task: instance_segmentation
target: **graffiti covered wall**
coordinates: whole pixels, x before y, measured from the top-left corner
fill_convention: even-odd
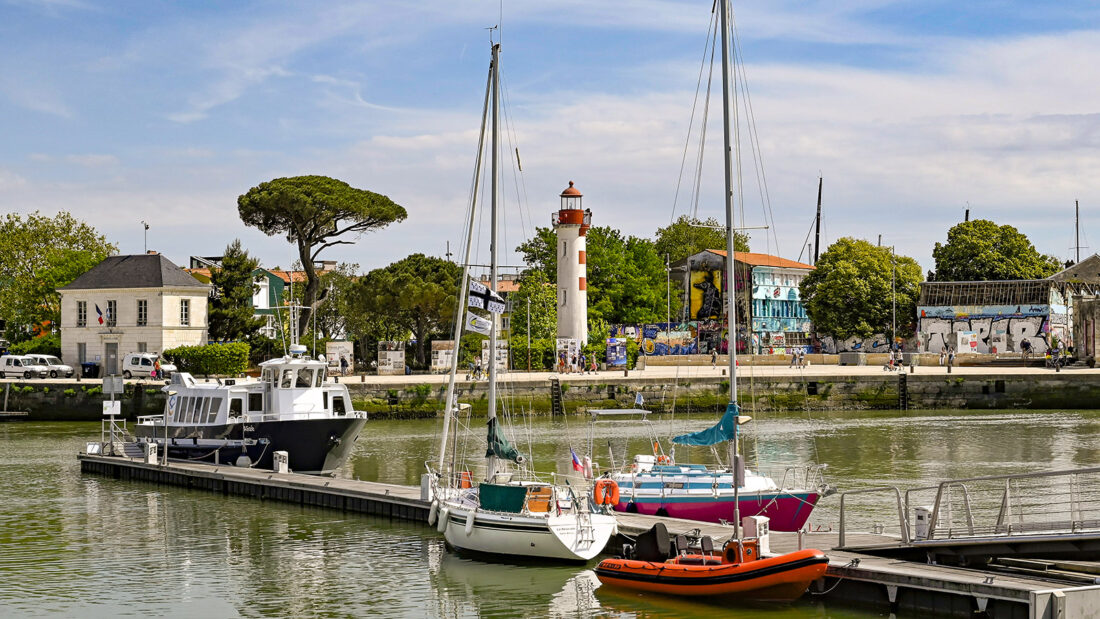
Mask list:
[[[1049,305],[1036,304],[1016,306],[939,306],[918,308],[918,334],[922,351],[939,352],[941,348],[954,346],[957,340],[955,333],[973,332],[977,335],[976,352],[983,353],[1022,352],[1023,341],[1029,341],[1034,352],[1043,353],[1048,349],[1051,336],[1065,342],[1067,346],[1071,345],[1068,327],[1068,307],[1061,305]]]

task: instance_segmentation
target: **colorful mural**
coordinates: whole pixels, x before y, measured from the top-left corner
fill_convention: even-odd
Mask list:
[[[1028,340],[1034,352],[1043,353],[1050,347],[1051,336],[1071,346],[1068,328],[1068,308],[1063,305],[1032,304],[1011,306],[999,305],[977,306],[918,306],[918,334],[922,351],[937,352],[956,343],[955,333],[973,332],[977,335],[976,352],[985,353],[1022,352],[1023,341]]]
[[[643,354],[655,356],[701,354],[707,354],[716,349],[722,354],[726,352],[725,325],[717,320],[691,321],[683,323],[653,323],[642,325],[619,325],[611,327],[611,336],[633,340],[637,342]]]
[[[717,319],[721,317],[723,309],[722,291],[723,273],[719,268],[715,270],[709,270],[691,271],[690,276],[691,287],[690,292],[690,316],[696,320]]]

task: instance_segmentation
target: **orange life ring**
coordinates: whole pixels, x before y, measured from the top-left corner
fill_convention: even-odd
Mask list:
[[[601,479],[595,484],[594,491],[594,499],[597,505],[615,505],[619,503],[620,495],[619,485],[613,479]]]
[[[460,488],[467,489],[472,487],[472,474],[468,471],[463,471],[460,475]]]
[[[671,464],[672,461],[670,456],[664,455],[659,455],[657,458],[657,462],[661,464]]]

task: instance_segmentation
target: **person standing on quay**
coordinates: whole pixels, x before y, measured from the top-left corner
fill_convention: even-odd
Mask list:
[[[946,347],[941,345],[941,349],[939,355],[939,364],[941,367],[944,366],[946,359]]]
[[[716,348],[713,348],[711,352],[711,357],[712,369],[716,369],[716,366],[718,358],[718,353]]]

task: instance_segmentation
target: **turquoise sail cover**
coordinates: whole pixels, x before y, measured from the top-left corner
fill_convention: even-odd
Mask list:
[[[725,413],[716,425],[708,429],[693,433],[677,436],[672,439],[672,443],[683,445],[707,446],[735,439],[737,419],[739,411],[737,404],[729,402]]]
[[[486,457],[493,456],[515,462],[521,462],[522,458],[517,449],[505,438],[498,420],[494,417],[488,421],[488,445]]]

